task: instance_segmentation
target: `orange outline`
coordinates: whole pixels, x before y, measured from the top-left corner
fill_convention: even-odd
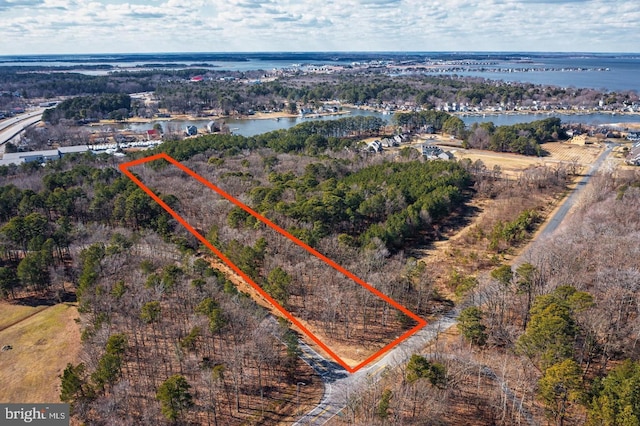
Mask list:
[[[338,363],[350,373],[354,373],[409,337],[427,324],[425,320],[410,311],[402,305],[390,298],[339,265],[275,224],[265,217],[254,211],[235,198],[202,177],[165,153],[161,153],[119,165],[120,170],[143,190],[201,242],[230,267],[286,317],[316,343]],[[303,325],[290,313],[279,304],[248,276],[234,264],[219,250],[208,241],[178,214],[164,202],[149,188],[142,183],[128,168],[149,162],[162,159],[172,164],[265,224],[341,273],[376,295],[417,322],[418,324],[354,367],[348,365],[326,345]]]

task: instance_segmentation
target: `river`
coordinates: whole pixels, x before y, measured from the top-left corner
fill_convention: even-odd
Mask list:
[[[609,113],[573,114],[547,113],[529,113],[525,114],[500,114],[468,115],[460,117],[467,126],[477,123],[490,121],[497,125],[511,125],[519,123],[524,123],[551,117],[559,117],[563,123],[576,123],[596,125],[603,125],[622,124],[623,128],[625,123],[640,123],[640,115],[614,115]],[[354,109],[349,111],[349,115],[334,115],[315,118],[303,118],[299,117],[274,119],[223,119],[233,133],[247,137],[281,129],[287,129],[306,121],[313,120],[332,120],[354,115],[369,116],[378,116],[390,122],[391,116],[371,111]],[[210,120],[204,119],[202,120],[194,120],[154,121],[147,123],[129,123],[115,125],[120,129],[128,129],[133,131],[140,132],[152,129],[154,125],[158,123],[162,125],[164,131],[177,131],[189,125],[194,125],[200,129],[204,128]]]

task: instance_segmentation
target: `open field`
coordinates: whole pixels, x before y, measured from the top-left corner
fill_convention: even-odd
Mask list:
[[[75,305],[67,303],[52,306],[45,309],[37,308],[27,308],[3,303],[1,307],[0,322],[12,325],[0,331],[0,346],[10,345],[13,349],[0,352],[0,389],[0,402],[23,402],[38,403],[59,402],[59,376],[69,362],[77,362],[80,345],[79,329],[74,320],[79,316]]]
[[[2,303],[0,306],[2,310],[0,317],[0,332],[25,319],[47,308],[46,306],[40,306],[36,307],[17,305],[13,305],[6,303]],[[4,344],[1,341],[0,344]]]
[[[589,145],[579,145],[563,142],[553,142],[543,144],[542,147],[550,154],[545,157],[531,157],[515,154],[471,149],[465,150],[463,149],[455,150],[454,154],[457,159],[462,159],[467,158],[473,161],[481,160],[486,165],[489,170],[496,166],[500,167],[502,173],[511,177],[516,176],[523,170],[529,167],[544,166],[551,166],[561,163],[570,164],[575,162],[576,165],[583,168],[592,163],[603,149],[601,145],[597,144]]]

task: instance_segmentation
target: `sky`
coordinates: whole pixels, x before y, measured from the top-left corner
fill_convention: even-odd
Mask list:
[[[640,52],[640,0],[289,0],[36,0],[0,0],[0,55],[41,54],[173,52],[358,51],[479,51]]]

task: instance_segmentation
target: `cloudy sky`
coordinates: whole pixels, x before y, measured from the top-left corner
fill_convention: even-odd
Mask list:
[[[0,55],[55,53],[196,52],[260,51],[561,51],[584,52],[640,52],[640,0],[293,0],[16,0],[0,0]]]

